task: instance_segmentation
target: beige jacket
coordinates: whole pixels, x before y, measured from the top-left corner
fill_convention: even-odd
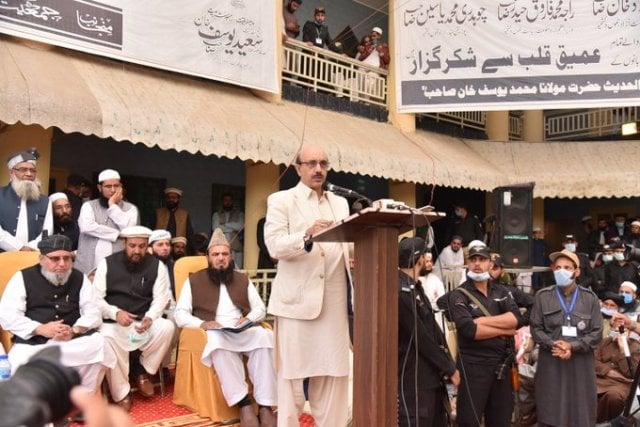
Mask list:
[[[311,189],[299,182],[295,187],[272,194],[269,198],[264,232],[265,242],[272,257],[278,259],[277,274],[272,284],[272,289],[267,312],[274,315],[296,319],[310,320],[319,316],[322,305],[324,290],[325,259],[319,244],[314,244],[308,253],[304,246],[304,234],[317,218],[317,209],[314,205],[314,200],[310,196]],[[328,192],[324,192],[335,216],[335,220],[340,220],[350,215],[347,200]],[[344,242],[342,246],[344,266],[351,284],[352,282],[349,267],[349,244]]]

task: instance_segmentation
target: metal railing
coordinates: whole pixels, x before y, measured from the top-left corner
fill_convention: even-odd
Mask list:
[[[254,284],[264,303],[267,305],[271,290],[271,283],[276,273],[276,269],[248,269],[244,270],[238,270],[247,275]]]
[[[590,109],[582,110],[558,110],[545,112],[545,140],[554,140],[584,138],[590,138],[620,134],[621,125],[626,122],[637,121],[639,116],[639,107],[619,107],[615,108]]]
[[[519,141],[522,140],[522,135],[523,127],[522,122],[523,120],[521,115],[509,114],[509,124],[508,130],[509,140]]]
[[[333,94],[339,97],[347,97],[352,101],[363,102],[380,106],[386,108],[387,94],[387,71],[383,69],[369,65],[344,55],[338,54],[326,49],[318,48],[296,40],[288,39],[283,45],[284,57],[284,62],[282,74],[282,80],[296,85],[309,88],[315,91],[319,90]]]
[[[486,123],[486,112],[480,111],[470,111],[468,112],[456,112],[434,113],[424,113],[423,116],[430,118],[438,122],[444,122],[456,125],[462,128],[470,128],[485,131]]]

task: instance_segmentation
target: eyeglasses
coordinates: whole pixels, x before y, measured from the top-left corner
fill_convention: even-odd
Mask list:
[[[121,184],[112,184],[110,185],[101,185],[101,187],[108,189],[117,189],[121,187]]]
[[[53,256],[45,255],[49,260],[56,264],[61,262],[62,260],[65,264],[74,260],[74,256]]]
[[[32,168],[22,167],[20,168],[15,168],[11,169],[21,174],[25,174],[30,173],[35,175],[36,173],[37,175],[37,170],[36,168]]]
[[[325,160],[319,160],[321,161],[316,160],[312,160],[310,161],[302,162],[302,161],[297,164],[301,165],[305,165],[313,169],[317,167],[318,165],[323,169],[327,169],[330,165],[329,161]]]

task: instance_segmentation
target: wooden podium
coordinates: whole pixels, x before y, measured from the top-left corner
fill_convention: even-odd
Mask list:
[[[354,372],[353,395],[353,425],[357,427],[384,426],[397,426],[398,354],[398,235],[416,227],[420,227],[444,217],[443,213],[367,208],[350,216],[312,237],[312,241],[355,242],[354,307]]]

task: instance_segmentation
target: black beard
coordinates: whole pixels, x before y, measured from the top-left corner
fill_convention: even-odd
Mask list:
[[[170,210],[175,210],[178,206],[178,202],[166,202],[166,207]]]
[[[215,283],[228,285],[232,284],[233,274],[235,266],[233,261],[231,261],[228,267],[224,269],[217,269],[210,266],[207,270],[209,276]]]
[[[165,256],[161,256],[154,253],[153,255],[159,260],[163,262],[165,265],[171,258],[171,253],[170,253]]]
[[[98,199],[99,200],[99,204],[103,207],[108,209],[109,207],[108,200],[110,200],[102,195],[100,195]]]
[[[140,267],[144,260],[144,255],[139,262],[132,262],[128,256],[125,256],[124,263],[125,263],[125,267],[128,272],[136,272]]]
[[[54,222],[55,220],[56,225],[62,226],[66,226],[71,224],[72,222],[72,218],[70,215],[66,215],[65,213],[65,215],[58,217],[54,217]]]
[[[428,275],[428,272],[429,274],[431,270],[427,270],[426,268],[421,268],[419,272],[419,276],[424,276]]]

